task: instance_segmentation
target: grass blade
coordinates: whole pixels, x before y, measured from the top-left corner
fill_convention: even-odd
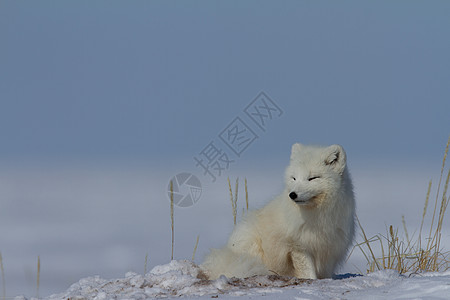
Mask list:
[[[199,241],[199,236],[198,234],[196,241],[196,243],[194,247],[192,258],[192,262],[194,262],[195,258],[195,253],[196,255],[197,248]]]
[[[37,284],[36,297],[39,298],[40,279],[40,268],[41,270],[40,256],[38,256],[37,267]]]
[[[2,255],[0,251],[0,268],[2,279],[2,289],[3,299],[6,299],[6,289],[5,276],[3,264]]]
[[[173,182],[171,179],[170,184],[170,207],[171,225],[171,234],[172,238],[171,243],[171,260],[175,259],[174,258],[174,201],[173,186]]]

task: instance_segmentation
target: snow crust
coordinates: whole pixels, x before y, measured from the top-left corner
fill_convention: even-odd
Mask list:
[[[278,299],[361,299],[362,297],[370,299],[450,299],[450,271],[439,273],[413,274],[406,276],[400,275],[396,272],[391,270],[380,271],[364,276],[349,274],[339,276],[335,279],[313,280],[303,280],[275,275],[269,276],[256,276],[244,279],[228,278],[224,276],[212,281],[204,279],[198,266],[188,260],[174,260],[168,264],[156,266],[148,273],[144,275],[131,272],[127,273],[124,278],[111,280],[103,279],[97,276],[85,278],[74,284],[64,293],[48,296],[49,300],[65,299],[76,300],[92,299],[96,300],[109,299],[138,299],[161,298],[206,299],[216,298],[225,299],[234,299],[238,297],[242,299],[253,299],[265,296]]]

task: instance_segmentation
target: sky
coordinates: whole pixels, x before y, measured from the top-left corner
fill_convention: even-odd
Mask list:
[[[170,249],[167,191],[168,180],[180,171],[191,172],[200,178],[203,189],[202,199],[190,209],[177,209],[176,258],[189,258],[196,238],[200,233],[199,258],[211,247],[222,244],[231,229],[226,176],[219,177],[213,163],[228,167],[221,175],[241,176],[240,194],[243,198],[242,177],[248,177],[252,208],[260,206],[283,188],[283,171],[289,159],[291,145],[296,142],[326,145],[343,144],[354,180],[360,218],[372,233],[379,233],[376,226],[399,222],[402,212],[410,225],[419,223],[428,181],[432,175],[435,188],[450,127],[450,2],[446,1],[114,1],[20,1],[1,0],[0,8],[0,251],[3,255],[7,280],[7,296],[22,292],[33,296],[36,255],[42,255],[42,294],[58,293],[82,277],[98,274],[107,278],[121,276],[130,270],[141,271],[145,254],[149,253],[151,265],[166,263]],[[201,164],[211,167],[208,174]]]
[[[262,91],[282,109],[282,115],[272,119],[266,131],[253,128],[258,138],[239,159],[285,159],[292,143],[342,144],[351,156],[363,160],[439,160],[449,133],[450,59],[450,4],[445,1],[422,2],[418,1],[341,1],[336,3],[323,1],[285,1],[281,3],[270,1],[131,1],[1,1],[0,6],[0,134],[2,138],[0,160],[12,164],[24,161],[123,161],[136,160],[158,163],[173,160],[192,163],[194,156],[220,134]]]

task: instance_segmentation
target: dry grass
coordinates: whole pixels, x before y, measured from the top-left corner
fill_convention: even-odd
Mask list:
[[[1,252],[0,253],[0,268],[2,279],[2,289],[3,299],[6,299],[6,290],[5,277],[3,263]]]
[[[6,293],[5,274],[4,269],[2,256],[0,251],[0,270],[2,278],[2,299],[7,300]],[[38,256],[37,259],[37,269],[36,288],[36,298],[39,299],[40,282],[41,266],[40,256]]]
[[[441,194],[441,185],[444,175],[445,163],[449,149],[450,137],[449,137],[444,154],[436,195],[430,227],[428,234],[424,240],[422,236],[424,222],[426,218],[429,201],[431,192],[432,182],[430,181],[428,186],[422,218],[418,236],[416,240],[410,238],[406,228],[406,222],[403,216],[402,221],[406,238],[406,240],[398,236],[398,229],[394,229],[392,225],[388,227],[386,235],[378,234],[368,239],[359,219],[357,220],[362,233],[363,241],[355,246],[359,248],[368,262],[368,267],[367,272],[371,272],[384,269],[393,269],[401,273],[439,272],[450,269],[450,261],[449,256],[450,252],[444,250],[441,245],[442,229],[445,214],[450,198],[447,194],[450,177],[450,169],[447,173],[443,189]],[[374,253],[377,249],[381,252],[381,256]]]
[[[196,243],[194,247],[192,258],[192,262],[194,262],[195,258],[195,256],[197,249],[199,241],[199,236],[198,234],[196,241]]]
[[[245,177],[245,191],[246,207],[246,211],[247,213],[249,208],[248,195],[247,180]]]
[[[171,260],[175,259],[174,258],[174,201],[173,186],[173,182],[171,179],[170,184],[170,207],[171,225],[171,234],[172,238],[171,243]]]
[[[228,183],[229,187],[230,199],[232,208],[233,220],[235,226],[236,224],[237,212],[237,208],[238,190],[238,179],[237,177],[235,187],[235,191],[234,196],[231,186],[230,180],[228,177]]]
[[[36,298],[40,299],[39,298],[40,279],[40,275],[41,267],[40,256],[38,256],[37,265],[37,280],[36,284],[37,282],[36,291]]]
[[[148,252],[145,256],[144,271],[144,275],[147,274],[148,260]]]
[[[229,177],[228,179],[228,183],[230,198],[230,200],[232,208],[233,220],[235,226],[237,222],[237,206],[238,196],[239,178],[236,179],[235,187],[235,191],[233,194],[233,191],[231,187],[231,183]],[[247,180],[246,177],[244,181],[245,187],[245,202],[246,200],[245,206],[242,210],[242,214],[243,216],[247,213],[248,213],[249,208],[248,189],[247,184]]]

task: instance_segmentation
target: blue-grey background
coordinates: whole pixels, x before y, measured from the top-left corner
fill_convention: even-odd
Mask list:
[[[444,1],[219,1],[1,1],[0,5],[0,140],[1,193],[0,206],[0,248],[5,264],[8,294],[33,293],[33,270],[37,255],[42,255],[42,270],[53,268],[52,260],[58,259],[57,267],[43,274],[41,294],[58,292],[84,275],[120,276],[135,261],[123,259],[123,247],[113,248],[105,267],[122,260],[122,266],[103,270],[88,253],[83,256],[92,268],[70,272],[80,265],[79,253],[108,244],[99,237],[108,232],[111,241],[127,235],[126,245],[152,249],[163,238],[169,241],[168,231],[151,238],[156,231],[167,227],[165,194],[169,178],[181,170],[202,174],[192,159],[237,116],[242,116],[244,109],[262,90],[283,109],[283,115],[270,123],[266,132],[258,131],[259,138],[236,161],[227,175],[245,176],[253,171],[271,173],[266,188],[277,178],[266,201],[282,187],[282,171],[288,160],[291,143],[343,144],[355,170],[370,170],[372,166],[409,166],[401,172],[376,172],[380,179],[394,173],[403,176],[433,166],[438,171],[450,127],[450,2]],[[168,252],[166,247],[153,251],[153,263],[162,263]],[[103,231],[88,221],[96,218],[110,221]],[[70,233],[69,227],[86,237],[79,243]],[[208,207],[198,204],[199,215],[209,215]],[[129,256],[143,261],[146,252],[142,251]],[[88,224],[91,236],[82,234],[81,224]],[[188,221],[195,208],[182,210]],[[132,192],[143,199],[139,203],[133,202]],[[69,278],[59,275],[59,268],[70,274]],[[223,194],[227,200],[227,187],[222,179]],[[423,182],[421,197],[425,195],[427,182]],[[117,211],[117,215],[101,215],[106,211]],[[197,232],[187,239],[194,243]],[[46,241],[42,236],[54,231]],[[225,232],[216,242],[224,242]],[[255,194],[261,188],[253,186]]]
[[[1,63],[0,153],[4,159],[43,158],[95,158],[160,160],[164,157],[191,157],[198,149],[198,144],[213,136],[262,89],[278,102],[287,115],[272,129],[278,133],[263,141],[251,155],[263,156],[284,149],[294,141],[325,143],[339,141],[356,155],[395,158],[426,158],[436,154],[449,132],[450,58],[450,4],[443,0],[426,3],[419,1],[371,2],[351,1],[338,2],[198,1],[189,2],[141,1],[124,2],[58,1],[2,1],[0,5]]]

